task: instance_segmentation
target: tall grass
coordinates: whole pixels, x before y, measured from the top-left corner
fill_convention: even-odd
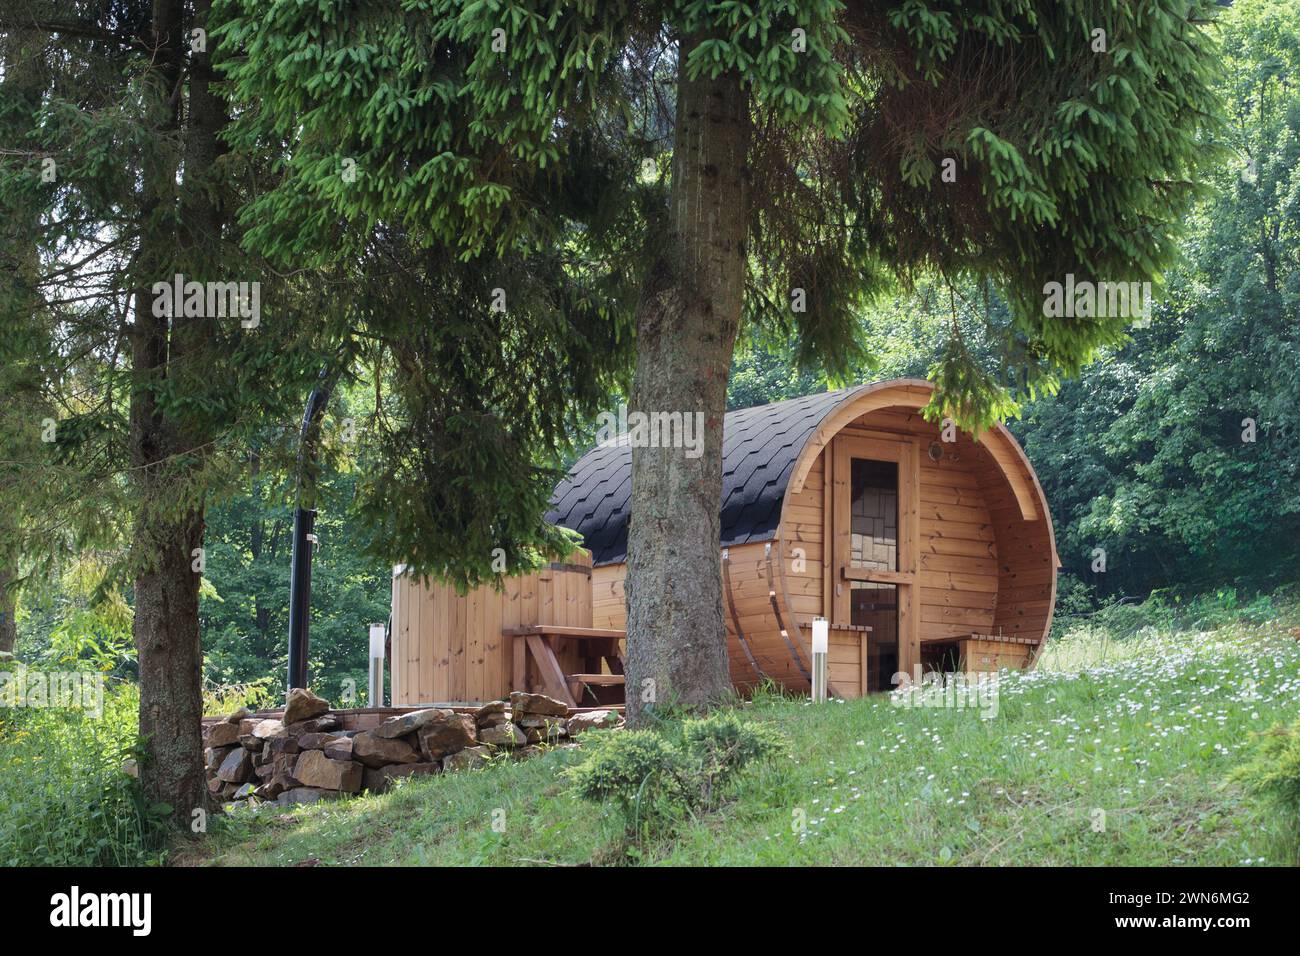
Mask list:
[[[154,863],[161,859],[162,833],[157,814],[151,814],[143,801],[137,781],[122,768],[132,756],[137,734],[138,690],[132,683],[115,682],[106,689],[102,716],[68,708],[30,709],[22,708],[0,711],[0,866],[124,866]]]

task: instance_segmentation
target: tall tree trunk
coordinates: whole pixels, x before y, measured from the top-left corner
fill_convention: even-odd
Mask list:
[[[632,725],[645,724],[647,708],[674,705],[697,710],[717,701],[730,690],[719,553],[723,423],[729,367],[740,319],[745,278],[749,190],[747,158],[751,129],[748,98],[734,75],[688,80],[683,64],[679,74],[668,251],[652,277],[637,313],[637,360],[630,412],[703,413],[703,454],[691,458],[686,448],[634,447],[628,557],[627,715]],[[701,37],[682,42],[680,64]]]
[[[44,52],[44,37],[39,33],[9,26],[0,41],[0,63],[3,73],[0,89],[8,106],[28,122],[37,115],[48,80]],[[16,643],[16,610],[20,560],[22,556],[23,508],[21,494],[0,495],[0,652],[12,653]],[[11,214],[0,226],[0,237],[5,249],[4,266],[20,279],[20,309],[34,309],[37,296],[32,290],[40,273],[40,260],[33,237],[38,226],[39,216],[29,209],[20,214]],[[37,390],[29,381],[22,384],[32,387],[21,396],[6,394],[3,427],[16,429],[24,416],[28,424],[39,419],[31,395]],[[6,129],[6,139],[14,131]]]
[[[158,404],[155,390],[163,378],[204,375],[201,353],[208,333],[207,319],[155,317],[147,288],[135,292],[133,343],[134,383],[131,408],[131,451],[141,503],[134,536],[139,564],[135,584],[134,636],[138,650],[141,694],[139,727],[148,755],[141,768],[141,784],[148,799],[171,805],[174,822],[188,827],[195,809],[206,806],[207,795],[202,756],[202,655],[198,616],[201,575],[192,562],[204,539],[203,499],[189,485],[201,463],[206,437],[190,423],[173,420]],[[194,51],[190,56],[188,115],[183,148],[184,166],[179,235],[156,230],[142,238],[143,261],[151,266],[174,262],[218,241],[222,215],[208,188],[212,167],[220,152],[217,137],[226,116],[210,88],[212,76],[208,54]],[[155,0],[153,26],[159,96],[165,97],[163,133],[179,130],[184,37],[183,0]],[[160,203],[174,202],[170,169],[147,187],[145,222]],[[202,0],[194,5],[197,24],[205,26],[209,2]]]
[[[15,618],[16,600],[10,588],[10,583],[15,575],[8,569],[0,569],[0,652],[7,653],[12,653],[16,642],[16,623]]]

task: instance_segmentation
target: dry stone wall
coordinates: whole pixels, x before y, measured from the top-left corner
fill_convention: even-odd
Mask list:
[[[478,768],[496,754],[506,753],[517,760],[537,755],[549,748],[578,746],[575,738],[588,729],[622,727],[622,716],[610,709],[569,714],[565,704],[540,694],[512,693],[509,699],[490,702],[467,714],[437,707],[398,714],[367,730],[344,729],[346,713],[332,710],[328,702],[303,689],[291,690],[281,717],[258,717],[243,709],[203,728],[209,790],[218,801],[274,801],[283,805],[338,798],[367,791],[381,793],[399,778]]]

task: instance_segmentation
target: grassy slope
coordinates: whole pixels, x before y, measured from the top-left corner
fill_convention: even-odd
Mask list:
[[[1233,625],[1213,632],[1141,636],[1115,643],[1095,634],[1077,634],[1052,646],[1039,672],[1004,677],[996,717],[983,721],[975,710],[894,707],[885,696],[815,708],[799,700],[761,699],[745,708],[750,716],[780,724],[792,740],[795,760],[754,772],[721,811],[692,822],[646,852],[650,862],[693,864],[951,864],[1229,865],[1293,863],[1294,846],[1274,815],[1223,781],[1248,744],[1249,732],[1295,718],[1300,700],[1300,646],[1281,620],[1254,627]],[[618,859],[616,821],[570,796],[557,770],[582,758],[579,751],[555,751],[540,759],[412,782],[385,796],[287,811],[272,807],[240,812],[212,838],[200,857],[221,864],[283,865],[312,859],[324,864],[499,864],[611,862]],[[1096,832],[1097,810],[1105,811],[1104,832]]]

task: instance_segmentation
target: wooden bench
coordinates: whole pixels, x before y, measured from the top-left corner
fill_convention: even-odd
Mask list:
[[[522,627],[504,629],[502,633],[513,640],[513,686],[521,690],[544,693],[572,707],[577,707],[579,698],[590,695],[599,703],[618,703],[614,701],[599,701],[600,693],[594,689],[622,687],[625,681],[623,661],[619,643],[626,636],[623,630],[539,624]],[[558,639],[579,640],[585,643],[583,656],[586,672],[566,675],[560,665],[556,645]],[[529,658],[540,680],[540,686],[529,686]],[[600,672],[602,663],[610,673]]]

